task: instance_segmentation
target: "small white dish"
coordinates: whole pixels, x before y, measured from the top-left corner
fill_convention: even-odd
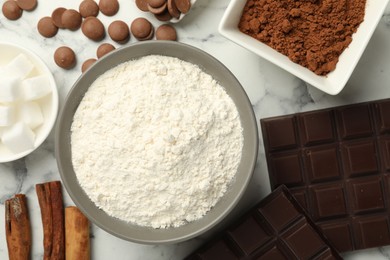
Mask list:
[[[263,43],[243,33],[237,28],[245,5],[248,0],[232,0],[227,8],[219,25],[219,31],[221,35],[242,46],[280,67],[315,87],[329,94],[334,95],[338,94],[345,86],[369,41],[389,1],[390,0],[367,0],[364,20],[360,25],[356,33],[353,34],[353,39],[350,45],[344,51],[341,55],[335,70],[330,73],[326,76],[319,76],[308,69],[291,61],[288,57],[280,53]]]
[[[42,144],[50,133],[55,123],[57,117],[59,104],[57,87],[53,76],[51,72],[44,62],[33,52],[23,47],[10,43],[0,42],[0,67],[2,67],[9,63],[13,58],[22,53],[34,64],[34,68],[28,76],[28,77],[32,77],[44,74],[48,76],[52,90],[50,94],[36,101],[40,105],[44,119],[44,123],[34,130],[35,133],[34,148],[18,153],[13,153],[0,141],[0,163],[10,162],[21,158],[31,153]]]

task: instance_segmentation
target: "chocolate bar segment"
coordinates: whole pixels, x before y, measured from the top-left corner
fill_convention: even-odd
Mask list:
[[[384,102],[377,102],[375,105],[376,110],[378,111],[378,115],[377,126],[378,128],[381,133],[385,133],[390,131],[390,117],[388,116],[390,113],[390,102],[382,101]]]
[[[283,116],[261,119],[261,124],[265,150],[272,190],[282,184],[286,185],[302,206],[306,209],[310,216],[340,252],[389,245],[390,239],[390,99],[362,103]],[[295,145],[273,145],[280,140],[285,140],[287,136],[294,136],[296,141]],[[275,127],[291,125],[278,131],[274,131]]]
[[[302,142],[308,145],[313,144],[324,143],[335,140],[334,124],[331,111],[324,111],[321,113],[308,113],[299,118],[298,119],[300,123],[300,131],[303,133],[302,138]]]
[[[290,259],[342,259],[335,249],[330,245],[320,230],[310,219],[299,204],[283,184],[260,202],[242,217],[213,240],[186,258],[188,260],[203,259],[201,260],[228,259],[279,259],[283,260]]]

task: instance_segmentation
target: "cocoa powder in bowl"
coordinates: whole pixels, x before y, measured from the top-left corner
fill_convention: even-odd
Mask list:
[[[286,0],[282,1],[276,0],[248,0],[244,8],[243,13],[238,26],[242,32],[266,44],[281,53],[289,57],[292,61],[301,65],[309,69],[318,75],[325,75],[334,70],[341,54],[348,46],[352,40],[352,35],[357,29],[364,18],[366,0]]]

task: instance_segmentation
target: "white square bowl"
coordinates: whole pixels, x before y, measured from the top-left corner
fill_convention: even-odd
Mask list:
[[[291,61],[288,57],[278,52],[272,48],[256,39],[242,32],[237,28],[245,5],[248,0],[232,0],[225,12],[219,25],[219,31],[221,35],[242,46],[280,67],[313,86],[329,94],[334,95],[338,94],[345,86],[361,56],[369,41],[389,1],[390,0],[367,0],[364,20],[353,35],[353,39],[350,45],[344,51],[339,58],[336,69],[325,76],[319,76],[308,69]]]

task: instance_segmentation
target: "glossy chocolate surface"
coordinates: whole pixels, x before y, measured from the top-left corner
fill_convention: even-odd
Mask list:
[[[296,198],[340,252],[386,245],[390,244],[390,144],[390,99],[339,107],[264,119],[261,120],[261,124],[272,190],[283,183],[289,188]]]
[[[314,224],[306,215],[302,208],[289,192],[285,186],[281,186],[273,192],[253,208],[245,215],[225,231],[215,240],[203,247],[187,258],[188,260],[193,259],[341,259],[337,252],[332,248],[318,228]]]

